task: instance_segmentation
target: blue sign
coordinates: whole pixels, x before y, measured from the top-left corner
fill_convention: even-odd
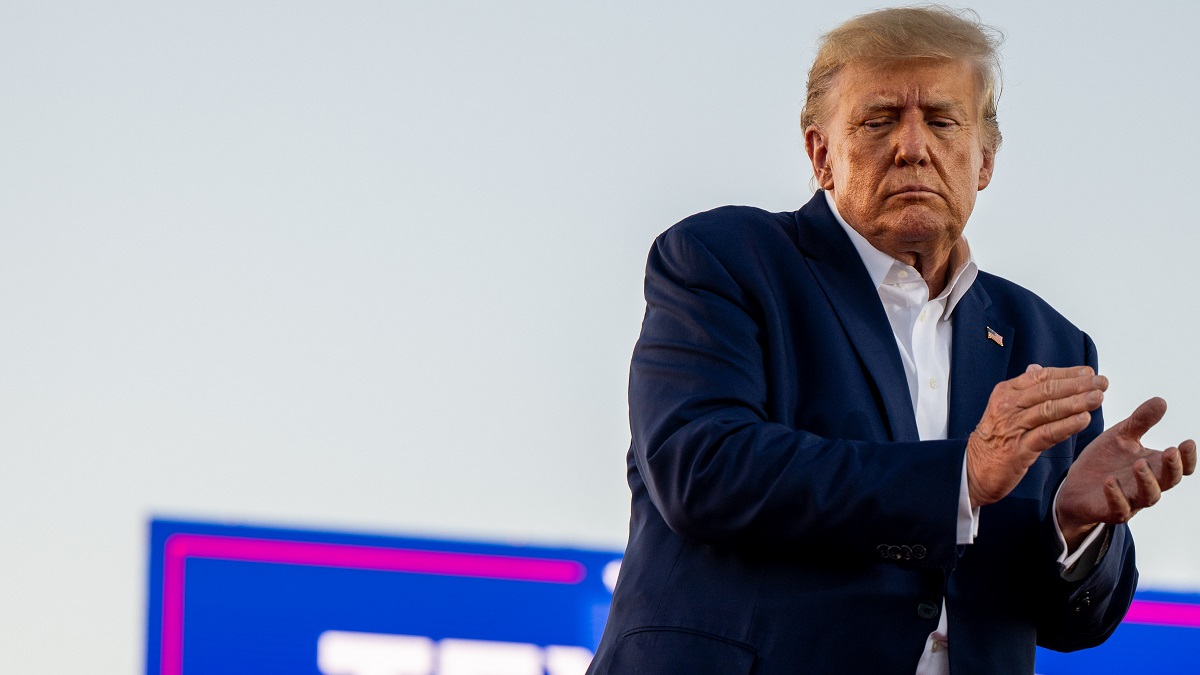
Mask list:
[[[147,675],[231,675],[273,673],[331,675],[583,675],[603,629],[620,556],[612,553],[555,548],[519,547],[418,539],[161,521],[151,524],[151,551]]]
[[[602,634],[619,565],[619,553],[206,524],[157,520],[152,522],[147,663],[147,675],[260,675],[265,672],[304,675],[583,675]],[[1038,649],[1037,672],[1041,675],[1094,675],[1140,673],[1179,675],[1200,673],[1200,594],[1139,592],[1124,622],[1104,646],[1067,655]]]

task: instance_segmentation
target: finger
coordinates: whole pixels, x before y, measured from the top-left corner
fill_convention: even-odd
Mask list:
[[[1173,447],[1163,451],[1161,458],[1161,476],[1157,479],[1161,489],[1166,490],[1171,488],[1178,484],[1181,480],[1183,475],[1183,463],[1181,452],[1178,448]]]
[[[1125,523],[1132,517],[1132,510],[1122,490],[1119,481],[1111,476],[1105,483],[1104,488],[1106,500],[1109,510],[1108,516],[1104,522],[1113,523]]]
[[[1090,422],[1091,417],[1089,412],[1084,411],[1063,419],[1053,421],[1035,426],[1021,438],[1021,449],[1026,452],[1035,453],[1040,453],[1049,448],[1084,430]]]
[[[1134,463],[1133,469],[1136,491],[1132,504],[1133,508],[1143,508],[1152,506],[1158,502],[1161,497],[1161,489],[1158,481],[1146,460],[1141,459]]]
[[[1103,400],[1103,391],[1093,390],[1064,398],[1047,400],[1037,405],[1021,411],[1016,415],[1015,420],[1023,428],[1029,429],[1068,418],[1083,412],[1090,412],[1096,410],[1101,404]]]
[[[1144,402],[1127,418],[1116,425],[1119,434],[1125,437],[1138,440],[1151,428],[1159,422],[1165,414],[1167,407],[1166,401],[1158,396]]]
[[[1189,439],[1180,444],[1179,447],[1182,463],[1182,473],[1185,475],[1190,475],[1196,470],[1197,462],[1197,445],[1193,440]]]
[[[1064,368],[1058,367],[1044,367],[1031,363],[1024,373],[1010,380],[1014,387],[1022,390],[1046,381],[1076,377],[1086,377],[1095,375],[1094,370],[1088,366],[1081,366]]]
[[[1051,379],[1038,383],[1017,391],[1016,402],[1020,407],[1028,408],[1049,400],[1061,399],[1078,394],[1092,392],[1104,392],[1108,387],[1109,381],[1105,376],[1089,375],[1081,375],[1065,378],[1059,378]],[[1098,407],[1102,398],[1095,401]]]

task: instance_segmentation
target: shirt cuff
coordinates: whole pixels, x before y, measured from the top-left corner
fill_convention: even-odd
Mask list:
[[[964,460],[961,479],[957,523],[957,530],[956,545],[963,545],[972,544],[978,533],[979,521],[979,507],[972,508],[970,498],[967,477],[967,468]]]
[[[1064,580],[1073,582],[1083,579],[1095,566],[1107,550],[1109,541],[1108,529],[1103,522],[1097,525],[1074,552],[1069,552],[1066,541],[1057,518],[1057,506],[1058,492],[1056,492],[1052,507],[1052,516],[1059,545],[1060,551],[1057,561],[1060,567],[1060,574]]]

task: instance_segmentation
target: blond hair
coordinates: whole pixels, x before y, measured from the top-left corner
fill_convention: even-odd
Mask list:
[[[829,111],[826,97],[838,72],[849,63],[887,62],[917,58],[966,59],[973,63],[980,80],[979,92],[984,144],[991,150],[998,150],[1001,140],[997,111],[1001,87],[999,48],[1004,38],[999,30],[981,23],[977,14],[969,9],[956,10],[940,5],[919,6],[883,9],[852,18],[821,37],[817,54],[808,76],[806,99],[801,115],[801,128],[806,129],[813,125],[820,127]]]

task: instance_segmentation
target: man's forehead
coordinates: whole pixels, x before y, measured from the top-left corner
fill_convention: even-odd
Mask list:
[[[941,109],[966,109],[973,106],[979,93],[982,82],[972,64],[964,60],[932,59],[907,59],[909,60],[867,63],[853,62],[847,65],[836,75],[834,88],[838,97],[855,108],[893,108],[908,105],[919,105],[924,108]]]
[[[841,72],[853,72],[863,75],[870,75],[877,78],[884,78],[902,74],[935,71],[947,74],[951,73],[974,74],[977,68],[969,58],[920,57],[906,57],[904,58],[855,59],[846,63],[840,68]]]

